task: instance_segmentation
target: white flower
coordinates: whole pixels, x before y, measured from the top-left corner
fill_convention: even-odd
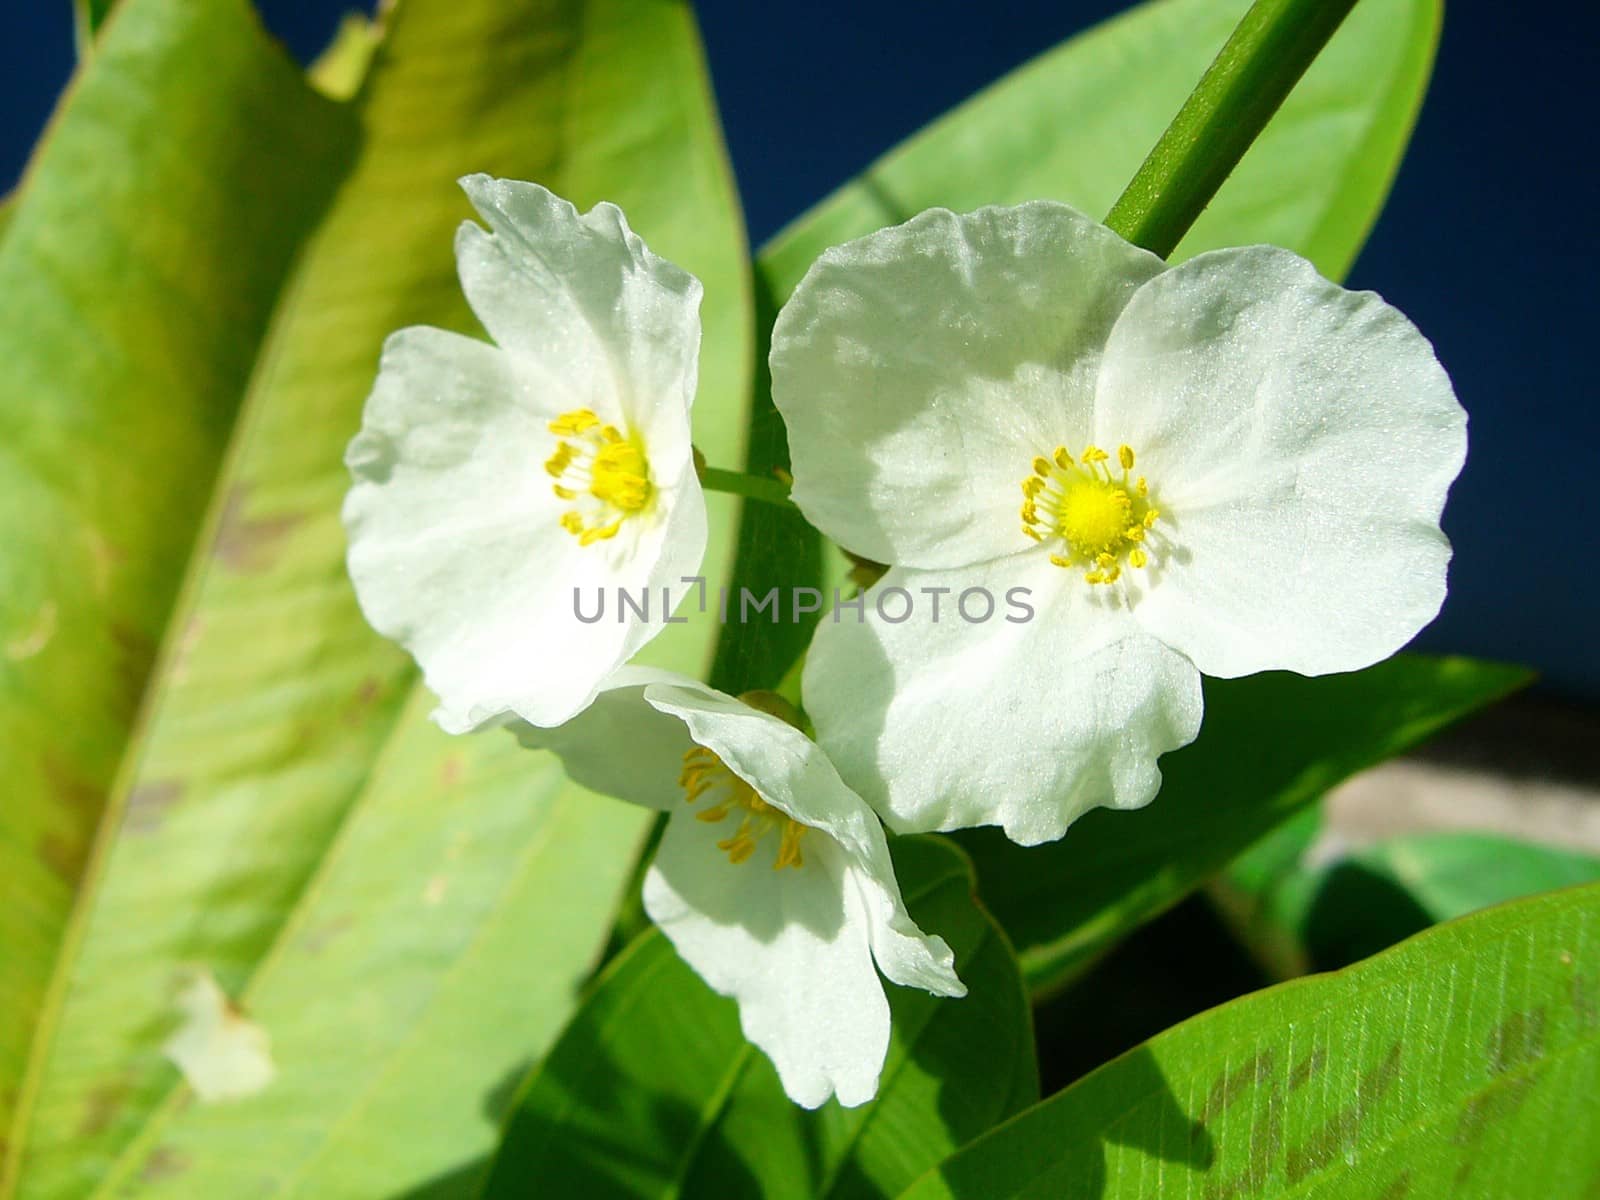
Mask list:
[[[343,508],[350,539],[349,570],[370,623],[413,653],[440,702],[434,718],[450,732],[463,732],[507,711],[538,725],[558,725],[588,704],[605,678],[663,626],[658,622],[579,622],[574,590],[589,599],[615,589],[674,586],[699,568],[707,538],[704,502],[693,465],[689,415],[697,380],[701,286],[693,277],[651,253],[612,204],[583,213],[538,185],[473,175],[461,184],[492,231],[464,222],[455,245],[466,298],[496,345],[427,327],[405,328],[388,339],[362,428],[345,458],[355,481]]]
[[[902,587],[923,600],[914,620],[884,622],[869,595],[864,625],[847,611],[820,625],[804,679],[807,707],[840,774],[901,832],[997,823],[1024,845],[1058,837],[1087,808],[1147,804],[1161,783],[1155,757],[1193,739],[1201,718],[1200,672],[1228,678],[1274,668],[1312,674],[1358,669],[1393,653],[1433,617],[1443,601],[1449,546],[1438,525],[1443,502],[1465,456],[1465,417],[1429,344],[1401,314],[1372,294],[1343,291],[1289,251],[1261,246],[1206,253],[1173,268],[1062,204],[1041,202],[958,215],[940,209],[823,254],[776,321],[771,361],[775,400],[788,426],[796,503],[817,526],[851,552],[895,566],[878,588]],[[1030,589],[1033,620],[966,623],[951,604],[969,588],[986,589],[1001,604],[1010,588]],[[940,623],[929,621],[931,591],[950,589]]]
[[[789,1097],[812,1109],[832,1095],[851,1107],[874,1096],[888,1042],[891,1018],[878,971],[893,982],[946,996],[965,995],[944,940],[921,933],[906,912],[879,821],[866,804],[844,784],[822,750],[807,735],[778,717],[683,677],[630,666],[616,674],[588,711],[556,730],[512,725],[523,744],[555,750],[572,778],[590,789],[673,814],[643,885],[644,908],[685,959],[714,990],[737,999],[744,1035],[773,1061]]]

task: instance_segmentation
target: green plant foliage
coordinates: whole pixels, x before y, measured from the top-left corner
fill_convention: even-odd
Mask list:
[[[1450,1197],[1581,1199],[1600,1175],[1600,1107],[1592,1103],[1600,1078],[1600,885],[1539,896],[1454,922],[1337,974],[1288,983],[1236,1001],[1169,1030],[967,1147],[905,1192],[906,1200],[952,1198],[1068,1200],[1310,1197],[1350,1200]]]
[[[1600,857],[1478,833],[1423,833],[1387,839],[1317,866],[1304,866],[1300,855],[1317,831],[1314,819],[1301,839],[1286,839],[1275,869],[1268,869],[1260,847],[1215,880],[1207,890],[1265,966],[1285,976],[1340,967],[1379,951],[1431,925],[1524,896],[1600,880]]]
[[[101,27],[108,18],[118,0],[72,0],[74,14],[76,39],[80,57],[88,53]]]
[[[293,66],[267,50],[242,5],[163,2],[144,4],[73,86],[68,108],[31,165],[0,248],[0,589],[0,760],[6,764],[6,797],[0,813],[0,1129],[12,1115],[34,1024],[107,788],[119,766],[158,641],[258,347],[300,241],[314,224],[354,143],[354,122],[304,88]]]
[[[763,331],[806,269],[824,249],[940,205],[959,210],[1046,197],[1063,200],[1099,217],[1111,207],[1248,7],[1247,0],[1166,0],[1148,3],[1066,42],[982,92],[904,143],[776,236],[757,260],[758,329]],[[1220,246],[1270,242],[1298,250],[1334,280],[1348,272],[1386,197],[1431,73],[1441,17],[1440,0],[1364,0],[1335,35],[1174,254],[1174,261]],[[794,514],[753,507],[741,532],[738,581],[759,594],[776,585],[823,585],[825,562],[820,537]],[[735,689],[774,685],[805,647],[809,626],[730,626],[719,647],[714,684]],[[752,423],[750,470],[761,474],[788,463],[783,431],[762,377]]]
[[[918,837],[894,843],[897,869],[912,917],[949,940],[970,995],[956,1001],[888,985],[894,1030],[878,1098],[869,1105],[844,1110],[834,1102],[811,1114],[788,1102],[768,1061],[742,1039],[735,1005],[706,988],[659,934],[648,933],[617,958],[520,1097],[484,1196],[488,1200],[567,1195],[606,1200],[614,1197],[825,1198],[893,1196],[931,1164],[1038,1096],[1031,1025],[1014,960],[996,926],[973,904],[971,869],[947,842]]]
[[[1238,854],[1349,775],[1416,744],[1446,724],[1524,684],[1529,676],[1520,669],[1465,660],[1404,655],[1361,672],[1310,679],[1280,672],[1231,681],[1206,680],[1206,720],[1197,742],[1162,759],[1163,788],[1151,806],[1135,812],[1094,811],[1082,818],[1060,842],[1024,850],[992,830],[965,831],[958,837],[977,862],[982,896],[1017,946],[1030,987],[1045,992],[1070,981],[1127,932],[1170,906]]]
[[[0,594],[30,620],[53,599],[56,625],[0,676],[0,735],[27,749],[0,822],[0,899],[5,946],[0,1101],[15,1105],[2,1195],[376,1195],[469,1168],[492,1144],[505,1088],[557,1033],[606,934],[648,815],[563,785],[557,768],[496,736],[453,741],[433,730],[410,660],[365,627],[343,574],[342,461],[387,332],[414,321],[474,329],[455,279],[451,236],[470,210],[453,179],[475,169],[543,181],[581,205],[617,200],[652,247],[700,275],[708,290],[696,440],[717,455],[741,452],[751,349],[747,255],[688,5],[628,0],[549,8],[480,0],[408,0],[396,6],[364,87],[348,108],[320,99],[261,32],[243,0],[123,0],[38,158],[0,256],[5,357],[3,472],[7,569],[26,573]],[[220,1107],[195,1104],[158,1050],[174,1023],[174,977],[194,965],[208,967],[270,1035],[280,1077],[261,1095]],[[653,647],[659,662],[701,671],[711,642],[704,623],[677,627]],[[737,508],[716,505],[708,575],[726,567]],[[74,903],[70,890],[96,825],[100,838]],[[59,406],[32,403],[47,383]]]

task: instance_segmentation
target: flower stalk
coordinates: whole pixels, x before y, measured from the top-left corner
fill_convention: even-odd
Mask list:
[[[1355,0],[1256,0],[1109,213],[1105,224],[1131,242],[1164,258],[1170,255],[1354,5]]]
[[[732,494],[793,510],[795,506],[789,496],[790,486],[780,479],[751,475],[732,470],[701,465],[696,459],[701,485],[705,490]]]

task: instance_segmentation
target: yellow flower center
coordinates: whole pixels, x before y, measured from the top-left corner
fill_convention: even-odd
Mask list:
[[[766,801],[747,782],[730,770],[715,753],[697,744],[685,754],[679,782],[684,789],[686,802],[692,804],[708,793],[716,792],[714,805],[696,812],[697,820],[714,823],[722,821],[736,811],[742,816],[736,832],[716,844],[726,854],[732,864],[740,864],[751,858],[763,838],[775,829],[782,829],[773,869],[803,866],[801,841],[808,828]]]
[[[625,520],[649,507],[655,492],[650,480],[648,461],[642,447],[611,424],[604,423],[591,409],[577,409],[562,414],[548,426],[561,441],[544,466],[556,481],[553,490],[560,499],[579,502],[563,514],[560,523],[584,545],[615,537]]]
[[[1150,562],[1146,536],[1161,514],[1151,501],[1147,479],[1131,476],[1136,454],[1128,445],[1120,446],[1117,457],[1120,473],[1109,468],[1110,455],[1095,445],[1087,445],[1075,459],[1064,446],[1057,447],[1051,456],[1034,459],[1032,474],[1021,482],[1024,499],[1021,509],[1023,533],[1037,542],[1058,544],[1049,561],[1060,567],[1082,567],[1089,584],[1109,585],[1119,580],[1124,565],[1142,569]]]

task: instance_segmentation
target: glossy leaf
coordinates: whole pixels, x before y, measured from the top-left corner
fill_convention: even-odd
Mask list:
[[[913,918],[949,940],[970,995],[953,1001],[889,985],[894,1030],[878,1098],[869,1105],[845,1110],[833,1102],[811,1114],[788,1102],[768,1061],[742,1039],[736,1005],[707,989],[659,934],[647,933],[614,962],[518,1101],[486,1191],[486,1200],[555,1195],[610,1197],[827,1198],[893,1196],[917,1174],[994,1123],[1027,1105],[1038,1090],[1030,1019],[1013,960],[1001,934],[972,901],[970,869],[951,846],[933,839],[905,839],[894,845],[898,874]]]
[[[306,238],[228,405],[242,403],[197,548],[144,704],[140,736],[125,746],[97,857],[63,956],[14,1147],[23,1197],[137,1194],[377,1195],[466,1171],[492,1145],[506,1087],[557,1033],[608,930],[646,815],[564,785],[554,762],[524,753],[500,735],[453,741],[434,731],[408,659],[366,629],[345,580],[338,507],[347,483],[342,461],[387,332],[418,321],[475,331],[454,276],[452,233],[472,213],[453,181],[471,170],[540,180],[585,207],[604,197],[621,203],[650,246],[701,276],[707,292],[696,441],[727,455],[740,451],[749,365],[748,290],[743,242],[691,14],[684,3],[615,0],[559,7],[486,0],[405,0],[387,16],[388,38],[345,117],[360,135],[330,177],[338,196]],[[196,1105],[158,1051],[173,1022],[171,979],[194,964],[207,968],[270,1034],[280,1077],[261,1095],[223,1106]],[[204,73],[222,34],[185,38],[174,14],[222,6],[255,54],[268,53],[237,0],[125,0],[85,76],[85,91],[122,37],[165,47],[164,71]],[[707,661],[709,630],[699,622],[659,639],[658,659],[695,671]],[[726,564],[736,508],[726,501],[715,509],[712,572]],[[240,175],[255,180],[251,139],[235,139]],[[54,138],[82,121],[72,100]],[[228,242],[227,253],[248,259],[249,244]]]
[[[1454,922],[1337,974],[1292,982],[1240,999],[1169,1030],[967,1147],[905,1192],[906,1200],[1090,1198],[1324,1197],[1330,1200],[1399,1200],[1403,1197],[1539,1197],[1543,1200],[1582,1200],[1600,1175],[1600,1107],[1592,1102],[1600,1083],[1600,885],[1543,895]]]
[[[1267,875],[1245,869],[1264,856],[1253,850],[1248,862],[1233,866],[1207,889],[1265,965],[1285,975],[1341,967],[1381,950],[1433,924],[1528,895],[1600,880],[1600,857],[1481,833],[1423,833],[1387,839],[1331,860],[1307,865],[1290,840],[1288,860]]]
[[[1526,683],[1527,674],[1519,669],[1467,660],[1402,656],[1362,672],[1311,679],[1287,674],[1269,674],[1233,681],[1206,680],[1206,720],[1197,742],[1162,759],[1163,787],[1151,805],[1135,812],[1092,811],[1057,842],[1024,850],[993,830],[969,830],[959,837],[978,865],[981,894],[1017,946],[1030,987],[1045,992],[1070,981],[1125,933],[1167,908],[1280,823],[1350,774],[1416,744],[1446,724]]]
[[[29,1042],[107,789],[119,766],[151,663],[259,345],[299,244],[317,219],[354,144],[354,121],[304,88],[297,70],[269,46],[243,4],[148,0],[132,11],[69,91],[66,110],[29,167],[0,247],[0,674],[0,760],[6,764],[5,801],[0,808],[0,1127],[8,1125],[20,1091]]]
[[[1180,0],[1142,5],[1074,39],[1015,72],[911,139],[778,235],[762,254],[761,271],[777,296],[784,296],[821,250],[940,204],[958,210],[1038,198],[1061,199],[1099,217],[1110,208],[1249,5],[1243,0]],[[1305,253],[1331,278],[1341,278],[1357,253],[1388,191],[1430,75],[1440,20],[1439,0],[1371,0],[1358,6],[1306,74],[1173,257],[1177,260],[1217,246],[1271,242]]]

